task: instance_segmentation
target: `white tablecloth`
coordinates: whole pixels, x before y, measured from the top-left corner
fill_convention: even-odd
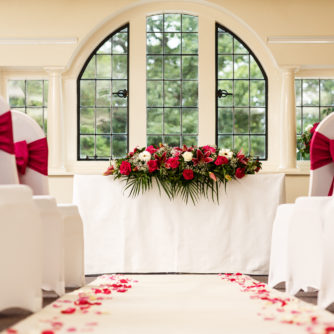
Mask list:
[[[221,188],[219,205],[203,198],[195,207],[191,202],[186,205],[181,199],[170,200],[162,193],[160,197],[157,187],[135,198],[129,198],[123,190],[124,182],[114,181],[113,176],[78,175],[74,176],[74,203],[78,205],[84,223],[85,245],[85,274],[120,272],[183,272],[202,273],[239,272],[253,274],[268,274],[272,226],[277,206],[284,202],[284,174],[260,174],[247,176],[241,180],[229,182],[226,192]]]

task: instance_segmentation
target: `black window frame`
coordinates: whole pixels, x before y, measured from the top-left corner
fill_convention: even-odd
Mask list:
[[[218,145],[218,107],[218,91],[219,87],[218,70],[218,34],[219,36],[218,30],[221,29],[228,33],[246,48],[250,55],[253,57],[262,73],[264,79],[260,79],[265,81],[265,134],[264,132],[265,140],[265,154],[264,158],[258,159],[263,161],[268,160],[268,78],[266,73],[263,67],[258,59],[254,53],[245,42],[232,31],[216,21],[215,28],[215,90],[216,94],[215,105],[215,144]],[[251,132],[250,134],[250,127],[247,134],[249,139],[249,148],[251,147],[250,140]],[[232,129],[232,138],[236,135]],[[258,79],[254,79],[248,78],[248,82],[249,81]],[[233,74],[233,82],[239,79],[235,79]],[[235,54],[233,49],[233,58]],[[232,109],[235,108],[233,104]],[[241,80],[247,80],[246,78]],[[233,125],[234,127],[234,120]]]
[[[108,161],[114,157],[111,154],[110,158],[97,158],[96,153],[96,146],[95,149],[95,156],[90,158],[89,157],[83,158],[80,157],[80,96],[80,81],[88,65],[91,60],[97,53],[101,46],[115,35],[123,30],[127,28],[128,39],[127,50],[127,89],[127,135],[127,152],[129,152],[129,138],[130,134],[129,130],[130,126],[129,107],[129,99],[130,101],[129,92],[129,82],[130,76],[129,65],[130,45],[129,40],[130,42],[130,26],[129,22],[115,30],[101,41],[95,48],[85,62],[78,76],[77,81],[77,142],[77,161]],[[94,136],[96,137],[96,123],[95,126],[95,132]],[[110,134],[112,137],[112,133],[110,129]],[[95,78],[95,81],[100,80]],[[115,80],[114,78],[109,80]]]

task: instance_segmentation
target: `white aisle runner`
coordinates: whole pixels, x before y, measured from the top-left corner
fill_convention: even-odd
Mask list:
[[[241,274],[233,275],[128,275],[103,275],[89,285],[64,296],[38,313],[26,319],[3,333],[44,334],[69,333],[93,333],[106,334],[110,333],[125,334],[135,333],[156,334],[218,333],[235,334],[253,333],[260,334],[288,334],[292,333],[325,334],[334,333],[334,316],[312,305],[305,303],[269,288],[265,285]]]

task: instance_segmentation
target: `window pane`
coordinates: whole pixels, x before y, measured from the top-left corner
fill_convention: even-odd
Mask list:
[[[251,133],[255,134],[264,134],[265,132],[265,125],[266,127],[265,120],[265,108],[251,108],[250,113],[250,129]]]
[[[87,80],[82,80],[80,83],[80,105],[83,106],[95,106],[95,81]]]
[[[183,81],[182,88],[182,106],[185,107],[196,107],[198,103],[198,86],[197,81]]]
[[[43,87],[43,81],[41,80],[27,80],[26,85],[26,105],[29,106],[43,106],[43,94],[44,96]]]
[[[198,78],[198,57],[196,56],[183,56],[182,59],[182,79],[185,80],[197,80]]]
[[[81,108],[80,111],[80,134],[94,134],[95,132],[95,120],[94,109],[92,108]]]
[[[228,108],[219,108],[218,111],[218,132],[219,134],[228,133],[233,133],[233,113],[232,109]]]
[[[168,144],[170,146],[181,146],[180,141],[180,137],[178,136],[165,136],[164,139],[164,143]]]
[[[128,52],[128,35],[129,34],[120,32],[113,36],[112,41],[112,54],[127,54]]]
[[[150,54],[162,54],[163,52],[163,42],[162,44],[163,39],[163,35],[160,33],[148,33],[147,36],[147,53]]]
[[[265,156],[265,136],[251,136],[251,155],[258,157],[262,160]]]
[[[260,68],[253,57],[254,56],[250,56],[250,78],[253,79],[263,79],[263,76],[262,72]]]
[[[302,133],[302,127],[301,122],[302,124],[302,118],[301,109],[300,107],[296,107],[296,126],[297,134],[301,135],[300,134]]]
[[[218,89],[224,90],[229,93],[233,94],[234,93],[233,88],[233,81],[231,80],[219,80],[218,83]],[[233,95],[226,95],[228,96],[218,99],[218,105],[219,107],[226,106],[233,106],[233,102],[234,100]]]
[[[96,111],[96,133],[105,134],[111,133],[110,132],[110,108],[97,108]]]
[[[153,15],[155,16],[151,16],[147,17],[147,23],[146,21],[147,27],[147,32],[162,32],[163,30],[163,15]]]
[[[80,149],[78,153],[78,159],[86,159],[86,155],[91,160],[108,160],[111,156],[120,157],[124,157],[128,149],[128,25],[110,35],[98,48],[90,57],[91,59],[85,66],[82,75],[78,79],[79,91],[80,89],[78,112],[79,120],[78,137]]]
[[[165,81],[164,84],[164,106],[170,107],[179,106],[180,106],[181,101],[180,100],[180,93],[181,83],[178,81]]]
[[[164,31],[171,31],[176,32],[181,31],[181,14],[165,14],[164,17]]]
[[[163,60],[162,56],[148,56],[147,59],[147,79],[162,79],[163,77],[162,72],[163,74],[163,70],[162,61]]]
[[[233,78],[233,56],[228,55],[226,56],[218,56],[218,79],[229,79]]]
[[[108,80],[100,80],[96,82],[96,106],[105,107],[110,107],[111,103],[111,82]]]
[[[189,33],[185,34],[182,34],[182,53],[185,54],[197,54],[198,52],[198,42],[197,33]]]
[[[197,144],[197,136],[183,136],[182,139],[182,145],[185,145],[189,147],[190,146],[196,146]]]
[[[9,103],[11,107],[21,107],[25,106],[25,99],[26,101],[25,92],[25,80],[10,80],[8,84]]]
[[[168,108],[165,109],[164,118],[164,132],[167,134],[176,134],[181,133],[180,118],[180,109]]]
[[[97,64],[97,78],[103,79],[106,78],[111,78],[111,55],[98,55],[96,56]]]
[[[333,106],[334,104],[334,80],[320,80],[320,85],[321,101],[321,105],[324,106]]]
[[[182,31],[185,32],[197,32],[198,30],[198,21],[197,17],[189,15],[182,15]]]
[[[314,106],[319,104],[319,80],[303,80],[303,105],[306,106]]]
[[[218,54],[229,54],[233,53],[233,38],[230,34],[224,33],[219,33],[218,36]]]
[[[243,154],[248,155],[249,153],[249,137],[248,135],[240,136],[236,136],[238,135],[234,136],[234,148],[238,150],[242,150]]]
[[[110,136],[102,136],[100,135],[96,137],[96,155],[100,157],[109,157],[110,155]]]
[[[165,56],[164,59],[164,70],[165,76],[164,74],[164,79],[180,79],[181,77],[181,57],[179,56]]]
[[[320,121],[319,120],[319,108],[317,107],[304,107],[303,110],[303,132],[304,132],[307,126],[312,125],[316,122]]]
[[[43,108],[27,108],[26,111],[27,115],[33,118],[39,125],[43,130]]]
[[[152,145],[156,146],[157,145],[164,142],[163,141],[162,136],[147,136],[147,146]]]
[[[93,157],[94,155],[94,136],[90,136],[82,135],[80,137],[80,158],[82,159],[86,159],[87,155],[89,157]]]
[[[181,34],[179,33],[165,33],[164,36],[164,53],[169,54],[180,54],[181,52]]]
[[[99,49],[97,52],[97,54],[111,54],[111,39],[108,39]],[[95,57],[94,55],[93,59]]]
[[[152,108],[148,108],[147,111],[147,133],[150,134],[156,134],[163,133],[162,118],[163,113],[163,109],[159,108],[156,109]]]
[[[245,80],[239,80],[234,82],[234,102],[235,106],[248,106],[249,104],[249,81]]]
[[[90,61],[86,67],[86,68],[82,76],[82,79],[95,79],[96,77],[96,61],[95,56],[93,56]]]
[[[182,109],[182,132],[188,134],[197,134],[198,130],[198,113],[197,109],[184,109],[186,108]]]
[[[113,158],[119,158],[124,157],[127,153],[127,136],[123,135],[115,135],[113,136],[112,137],[112,150]]]
[[[233,147],[233,139],[232,135],[218,135],[218,146],[224,148],[229,148]]]
[[[112,133],[121,133],[123,134],[128,132],[127,125],[127,121],[128,117],[127,112],[127,108],[114,108],[112,116]]]
[[[256,81],[251,81],[250,84],[250,105],[252,106],[261,107],[265,107],[265,81],[263,80],[258,80]]]
[[[244,133],[248,133],[249,131],[249,110],[250,109],[246,108],[238,109],[235,110],[234,118],[235,116],[234,129],[234,133],[239,133],[237,134]]]
[[[162,82],[152,81],[148,81],[147,84],[147,106],[152,107],[158,107],[163,105],[163,84]]]
[[[234,77],[237,79],[244,79],[249,78],[249,57],[248,55],[246,56],[235,56],[234,59]]]

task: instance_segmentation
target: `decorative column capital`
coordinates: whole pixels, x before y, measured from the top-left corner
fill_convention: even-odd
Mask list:
[[[49,67],[45,67],[43,68],[45,72],[46,72],[50,75],[54,76],[61,75],[64,71],[65,73],[66,68],[65,67],[57,66],[51,66]]]
[[[284,65],[280,67],[281,72],[284,74],[293,74],[297,73],[300,69],[300,66],[294,65]]]

